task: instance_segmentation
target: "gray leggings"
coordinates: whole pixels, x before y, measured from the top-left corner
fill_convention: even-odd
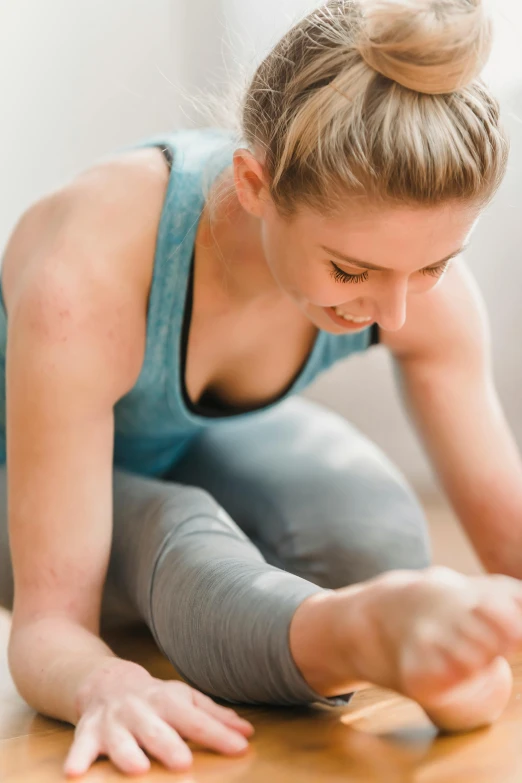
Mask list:
[[[288,640],[290,621],[299,604],[314,593],[360,582],[387,570],[426,568],[431,559],[428,531],[421,506],[398,471],[374,444],[338,415],[304,399],[292,398],[270,410],[248,419],[227,422],[204,431],[168,476],[153,480],[117,470],[114,474],[114,525],[110,563],[103,597],[102,624],[111,619],[146,622],[159,648],[188,683],[211,696],[235,703],[291,705],[319,701],[325,704],[346,704],[350,697],[323,698],[308,686],[291,657]],[[0,472],[0,604],[11,609],[13,589],[6,520],[5,467]]]

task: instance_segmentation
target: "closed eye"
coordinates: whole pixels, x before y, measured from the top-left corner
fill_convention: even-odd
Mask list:
[[[331,276],[338,281],[348,283],[359,283],[367,280],[368,276],[368,271],[365,271],[360,274],[350,274],[341,269],[331,260],[332,268],[330,272]]]
[[[443,264],[436,267],[428,267],[420,271],[425,274],[436,277],[440,277],[447,269],[449,265],[449,260]]]
[[[359,274],[351,274],[341,269],[331,260],[332,269],[330,273],[332,277],[338,281],[348,283],[359,283],[367,280],[369,272],[367,270]],[[450,260],[436,267],[428,267],[418,271],[422,274],[438,278],[442,276],[449,266]]]

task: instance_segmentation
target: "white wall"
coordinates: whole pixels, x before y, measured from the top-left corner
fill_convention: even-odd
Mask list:
[[[0,4],[0,89],[2,101],[2,122],[0,126],[0,246],[4,245],[8,232],[19,213],[34,199],[71,176],[94,158],[147,133],[169,127],[182,118],[176,104],[177,99],[161,71],[168,73],[178,69],[184,79],[181,28],[173,24],[171,0],[45,0],[3,0]]]
[[[15,221],[29,203],[97,158],[146,135],[201,121],[181,95],[226,80],[227,73],[234,74],[237,62],[254,66],[292,22],[319,4],[306,0],[200,0],[196,3],[172,0],[0,0],[0,87],[3,109],[0,136],[0,250],[4,245]],[[522,445],[522,408],[520,401],[522,363],[517,346],[522,324],[519,292],[522,288],[522,222],[519,215],[522,198],[522,11],[513,0],[495,0],[500,35],[487,75],[503,100],[513,143],[510,170],[498,197],[475,232],[468,257],[483,290],[490,311],[495,348],[495,371],[500,395],[518,440]],[[379,348],[371,355],[356,357],[332,370],[308,392],[344,414],[376,440],[419,486],[431,482],[430,471],[400,407],[385,352]]]

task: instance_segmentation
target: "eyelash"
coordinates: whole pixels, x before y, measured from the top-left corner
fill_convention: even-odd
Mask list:
[[[359,283],[365,281],[368,277],[368,272],[366,271],[360,274],[354,275],[348,273],[342,270],[333,262],[331,262],[333,268],[330,273],[333,278],[340,282],[351,283]]]
[[[423,274],[427,274],[436,277],[440,277],[446,270],[448,268],[449,262],[447,262],[442,265],[438,267],[428,268],[422,270]]]
[[[359,283],[368,280],[368,271],[356,275],[350,274],[341,269],[332,261],[331,263],[333,268],[330,272],[331,276],[339,282],[348,283]],[[446,270],[449,262],[448,262],[438,267],[426,268],[420,271],[423,274],[439,278]]]

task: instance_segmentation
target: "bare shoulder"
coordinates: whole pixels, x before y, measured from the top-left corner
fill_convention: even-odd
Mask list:
[[[147,306],[153,270],[157,233],[170,171],[158,149],[139,149],[107,159],[85,170],[64,186],[47,194],[29,207],[20,218],[8,241],[2,264],[2,290],[9,320],[24,309],[30,313],[34,327],[60,341],[69,340],[98,352],[100,360],[112,359],[107,335],[113,335],[112,345],[119,346],[116,359],[119,388],[128,388],[139,372],[145,348]]]
[[[64,256],[67,260],[67,274],[87,280],[98,279],[101,273],[105,282],[122,280],[145,286],[151,275],[156,236],[168,179],[168,169],[159,150],[147,148],[128,152],[100,162],[81,172],[68,183],[44,195],[24,212],[13,229],[4,254],[2,269],[2,285],[7,308],[22,282],[32,275],[48,275],[57,264],[62,275]]]
[[[426,293],[411,296],[408,300],[407,318],[404,326],[396,332],[387,332],[381,329],[381,343],[387,346],[396,359],[431,359],[436,360],[441,357],[459,360],[466,353],[467,357],[476,349],[481,350],[489,341],[489,328],[486,308],[478,285],[463,257],[459,257],[452,265],[438,285]]]

